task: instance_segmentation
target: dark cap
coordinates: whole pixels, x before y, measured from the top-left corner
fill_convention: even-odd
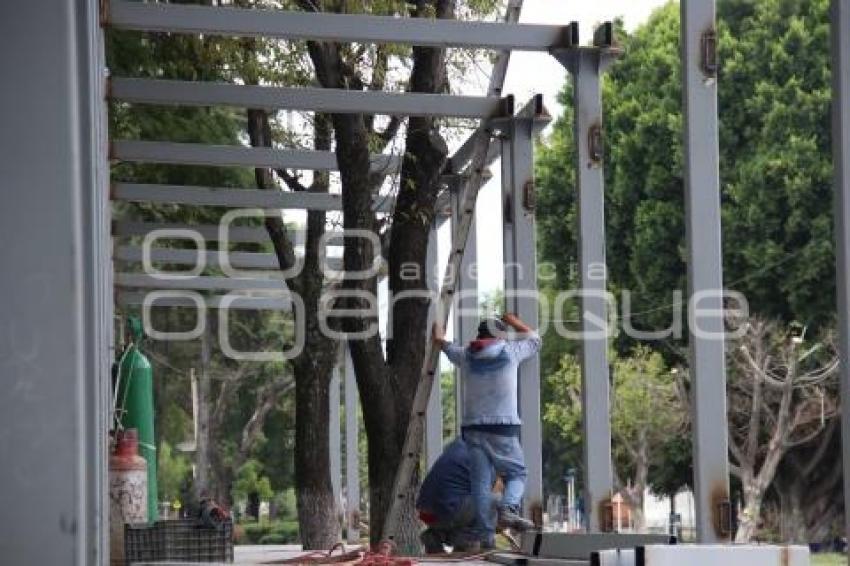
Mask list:
[[[502,320],[495,318],[489,318],[481,321],[478,327],[478,331],[477,338],[495,338],[494,332],[503,333],[507,331],[507,326]]]

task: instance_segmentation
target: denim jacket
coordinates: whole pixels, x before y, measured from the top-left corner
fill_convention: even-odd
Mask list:
[[[518,410],[518,367],[520,363],[536,354],[540,349],[542,342],[538,334],[532,333],[525,338],[518,340],[492,340],[479,349],[469,346],[465,347],[447,342],[443,343],[442,350],[453,364],[465,370],[465,379],[462,384],[463,416],[462,426],[479,425],[521,425]]]

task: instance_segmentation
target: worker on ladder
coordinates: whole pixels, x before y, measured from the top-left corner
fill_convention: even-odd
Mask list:
[[[508,528],[521,531],[533,528],[534,524],[520,515],[520,504],[524,492],[527,473],[519,438],[521,421],[518,412],[518,368],[520,363],[536,354],[540,349],[542,341],[538,334],[515,315],[506,313],[501,319],[487,319],[479,324],[477,337],[465,347],[446,341],[442,327],[436,323],[433,328],[433,338],[452,363],[464,369],[464,385],[462,436],[468,446],[470,455],[472,496],[476,506],[476,529],[482,548],[493,548],[498,518],[498,528]],[[504,494],[498,505],[498,514],[492,513],[491,490],[497,475],[504,481]]]

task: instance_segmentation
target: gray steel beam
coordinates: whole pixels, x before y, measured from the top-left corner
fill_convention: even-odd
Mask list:
[[[842,431],[845,509],[850,509],[850,0],[832,0],[831,10],[832,62],[832,141],[835,184],[835,221],[838,323],[842,412]],[[845,531],[850,537],[850,512],[845,512]]]
[[[595,532],[605,530],[601,510],[613,493],[613,472],[611,454],[610,396],[608,349],[608,318],[606,262],[605,256],[604,175],[601,147],[602,116],[600,78],[607,61],[607,52],[597,48],[582,48],[560,59],[572,73],[574,84],[575,140],[577,144],[578,224],[582,346],[581,350],[583,427],[584,439],[584,506],[589,530]]]
[[[195,478],[194,493],[200,502],[205,493],[209,493],[211,465],[210,456],[211,429],[210,424],[210,409],[213,402],[211,391],[211,370],[213,339],[213,318],[208,310],[205,314],[198,313],[199,317],[204,316],[206,320],[200,342],[200,370],[197,375],[197,404],[195,417],[197,425],[195,432]]]
[[[340,369],[338,365],[333,368],[329,389],[329,416],[328,420],[329,432],[329,443],[330,475],[335,511],[338,515],[341,508],[342,494],[342,464],[341,460],[342,448],[341,441],[340,390],[341,386]]]
[[[474,274],[477,270],[477,237],[475,211],[472,220],[458,277],[457,291],[453,306],[454,322],[454,341],[466,344],[475,338],[477,334],[478,317],[468,314],[461,316],[460,309],[469,314],[478,311],[478,281]],[[455,404],[457,433],[460,434],[460,428],[463,423],[463,409],[466,372],[460,368],[455,368]],[[451,187],[452,207],[452,235],[456,234],[456,228],[461,220],[461,197],[459,186]],[[452,242],[452,250],[457,249],[463,243]]]
[[[0,3],[0,65],[4,87],[0,89],[0,168],[3,186],[0,208],[0,237],[11,244],[3,249],[3,261],[15,270],[0,278],[0,368],[4,389],[0,402],[0,453],[5,454],[0,471],[0,553],[5,564],[105,564],[109,561],[108,536],[107,430],[110,423],[110,364],[114,361],[109,251],[107,139],[103,88],[105,67],[98,18],[98,2],[92,0],[46,2]]]
[[[359,432],[358,409],[359,403],[356,376],[347,343],[345,349],[345,388],[344,392],[345,412],[346,475],[346,507],[347,543],[352,544],[359,544],[360,540],[359,526],[360,522],[360,488],[359,465]]]
[[[338,164],[335,152],[292,149],[279,149],[260,147],[220,145],[134,140],[113,140],[110,145],[110,159],[131,162],[143,162],[167,164],[260,167],[323,171],[338,171]],[[383,154],[372,154],[371,159],[372,174],[393,175],[399,173],[401,166],[401,160],[398,156]]]
[[[226,83],[127,78],[115,78],[110,80],[110,99],[134,103],[203,106],[221,105],[254,108],[282,109],[334,113],[340,113],[471,118],[490,118],[500,116],[510,116],[513,112],[513,99],[509,96],[504,98],[492,96],[485,97],[448,95],[407,92],[384,92],[318,88],[295,88],[230,84]]]
[[[714,63],[712,47],[715,43],[715,0],[681,0],[681,18],[682,70],[684,107],[686,234],[688,254],[689,330],[689,366],[692,388],[692,410],[696,525],[698,542],[709,543],[728,540],[731,534],[731,507],[729,503],[728,432],[726,405],[726,383],[722,289],[723,285],[716,69],[712,71]],[[711,316],[696,318],[696,310],[712,312]]]
[[[433,465],[442,453],[443,445],[443,430],[442,396],[440,384],[440,366],[439,361],[436,367],[436,383],[432,388],[426,412],[425,440],[425,453],[426,463],[429,468]],[[439,246],[436,221],[434,221],[429,232],[426,266],[426,275],[428,290],[435,294],[439,292],[439,278],[438,274],[439,256]],[[429,316],[429,329],[435,319],[436,301],[432,301]]]
[[[246,295],[234,300],[228,304],[227,308],[237,310],[273,310],[285,312],[291,312],[291,303],[288,299],[268,297],[255,297]],[[116,294],[117,304],[121,306],[130,307],[142,306],[147,295],[151,292],[135,291],[130,291],[119,289]],[[155,299],[151,306],[162,307],[197,307],[196,303],[188,297],[168,296]],[[221,307],[224,297],[219,295],[204,295],[203,300],[206,308],[217,309]]]
[[[221,266],[219,250],[212,250],[200,251],[191,249],[157,248],[151,248],[150,253],[151,262],[162,263],[168,263],[182,265],[194,265],[198,263],[198,257],[203,256],[206,266],[217,267]],[[275,255],[268,253],[228,252],[230,264],[233,268],[248,269],[279,269],[279,264]],[[138,263],[143,261],[143,248],[135,246],[117,246],[113,253],[113,260]]]
[[[202,187],[179,185],[166,185],[131,183],[115,183],[112,187],[112,198],[119,201],[168,203],[198,206],[209,206],[242,208],[295,209],[337,211],[342,209],[342,198],[340,194],[303,192],[289,192],[254,189],[240,189],[217,187]],[[390,196],[378,196],[374,197],[375,210],[379,212],[391,212],[394,204],[394,198]]]
[[[107,22],[118,29],[199,34],[219,34],[233,36],[259,36],[285,39],[367,43],[396,43],[422,46],[547,51],[556,47],[567,47],[575,44],[575,37],[570,26],[494,23],[362,15],[313,13],[273,10],[254,10],[169,4],[150,4],[112,0],[109,4]]]
[[[533,155],[535,117],[538,113],[531,115],[518,115],[513,121],[502,144],[503,249],[504,253],[506,310],[515,313],[533,328],[539,328],[538,313],[539,309],[537,277]],[[540,361],[538,354],[522,363],[519,369],[520,414],[522,419],[521,440],[528,476],[523,504],[525,516],[533,518],[536,524],[542,525],[543,497],[542,462],[542,424],[540,408]],[[542,97],[536,96],[534,105],[542,113]]]
[[[526,555],[549,559],[573,559],[588,560],[592,553],[612,549],[634,548],[639,546],[675,544],[675,540],[667,535],[643,534],[585,533],[536,532],[530,531],[523,534],[521,540],[521,549]]]
[[[192,230],[198,232],[205,241],[217,241],[220,236],[218,225],[196,225],[176,223],[166,223],[140,222],[124,220],[117,220],[112,222],[111,236],[118,238],[133,237],[143,237],[155,231],[162,230]],[[267,230],[263,227],[232,225],[229,229],[228,239],[232,243],[270,243]]]
[[[209,290],[252,291],[286,291],[286,286],[282,279],[274,276],[279,274],[269,273],[268,278],[242,278],[213,276],[175,277],[166,278],[140,273],[115,273],[114,278],[115,286],[122,288],[142,288],[158,290]]]

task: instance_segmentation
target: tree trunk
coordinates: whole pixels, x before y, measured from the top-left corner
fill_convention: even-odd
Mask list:
[[[324,211],[309,211],[307,218],[307,234],[303,267],[299,275],[286,281],[288,288],[300,297],[305,306],[303,320],[295,322],[304,331],[304,349],[293,360],[296,396],[295,475],[300,538],[304,549],[329,549],[339,540],[340,524],[330,476],[329,413],[329,387],[333,369],[337,359],[337,349],[333,341],[321,331],[319,306],[325,283],[319,259],[319,245],[325,230],[326,216]],[[269,217],[265,222],[282,270],[291,268],[295,260],[293,243],[281,218]],[[272,147],[272,136],[269,116],[265,110],[253,109],[248,111],[248,127],[251,144],[256,147]],[[329,151],[331,138],[330,126],[326,117],[315,115],[314,150]],[[255,169],[255,175],[258,187],[268,190],[277,190],[270,169]],[[319,193],[328,193],[329,182],[327,173],[316,172],[311,187],[298,189]],[[284,172],[278,172],[291,187],[298,185]]]
[[[358,315],[343,317],[344,332],[360,336],[348,340],[364,413],[369,458],[370,538],[373,544],[379,542],[401,456],[413,400],[426,347],[428,299],[405,299],[402,304],[391,305],[392,335],[388,341],[386,361],[380,335],[374,333],[377,321],[377,305],[361,296],[377,297],[377,277],[362,279],[345,278],[341,288],[349,294],[342,302],[347,309],[357,309]],[[408,123],[404,162],[392,222],[389,258],[389,287],[393,297],[404,290],[426,290],[427,286],[424,275],[427,250],[427,237],[434,211],[439,176],[444,164],[447,150],[435,121],[429,118],[411,118]],[[346,231],[355,230],[377,233],[380,226],[372,209],[373,197],[384,180],[370,173],[370,146],[374,139],[373,122],[370,116],[333,114],[332,118],[342,187],[343,226]],[[365,85],[344,59],[340,45],[332,42],[308,42],[307,46],[319,83],[326,88],[382,88],[380,84]],[[445,53],[442,49],[415,47],[409,91],[436,93],[443,92],[446,86]],[[362,238],[350,237],[344,242],[344,266],[347,273],[371,269],[376,250]],[[402,549],[418,549],[418,527],[411,498],[402,513],[402,525],[396,527],[396,541]],[[454,18],[454,0],[419,0],[409,6],[414,17]],[[411,281],[400,278],[402,268],[419,267],[420,277]],[[304,10],[316,10],[316,5],[310,0],[298,0]]]
[[[295,481],[297,486],[296,497],[301,542],[305,550],[330,549],[339,539],[339,522],[337,505],[333,495],[330,473],[329,440],[329,376],[333,367],[318,367],[302,357],[295,363],[296,387]]]
[[[752,541],[757,531],[761,517],[762,495],[756,490],[745,487],[744,492],[744,504],[738,518],[738,527],[735,538],[735,543],[748,543]]]

